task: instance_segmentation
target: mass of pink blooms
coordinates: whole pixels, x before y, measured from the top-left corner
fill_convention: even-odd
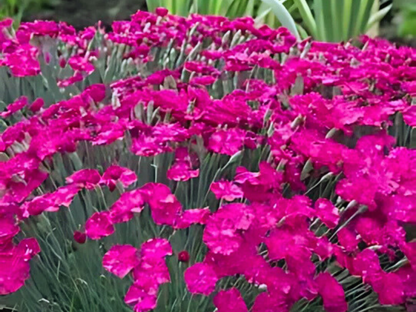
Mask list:
[[[402,305],[416,295],[416,243],[406,238],[405,225],[416,224],[416,150],[399,145],[391,132],[398,114],[403,117],[405,127],[416,127],[416,49],[394,46],[387,41],[363,37],[357,46],[349,42],[334,44],[305,40],[300,42],[284,28],[256,27],[250,17],[231,21],[223,17],[191,16],[187,18],[170,15],[162,8],[155,14],[137,11],[130,21],[116,21],[111,32],[92,27],[80,32],[64,23],[41,21],[25,23],[12,36],[10,19],[0,22],[0,66],[8,68],[12,76],[25,78],[41,74],[39,58],[49,59],[46,38],[73,48],[75,55],[60,58],[59,67],[71,67],[72,75],[56,82],[59,88],[65,88],[85,79],[94,72],[96,59],[108,51],[90,50],[90,43],[99,31],[110,46],[124,45],[128,48],[122,57],[139,67],[155,61],[153,49],[170,45],[175,51],[184,50],[184,63],[174,68],[162,68],[147,75],[132,75],[109,84],[91,84],[79,94],[48,106],[40,98],[31,100],[23,94],[0,115],[6,121],[18,114],[24,117],[8,126],[0,136],[0,152],[6,153],[9,159],[0,163],[0,295],[10,294],[22,287],[30,276],[30,260],[42,251],[35,238],[17,239],[21,226],[28,218],[67,207],[82,188],[91,191],[98,188],[111,192],[120,187],[122,194],[107,210],[94,213],[74,236],[75,241],[98,240],[115,233],[115,224],[128,222],[148,206],[155,225],[168,226],[179,231],[195,225],[203,227],[203,243],[208,247],[203,261],[191,264],[183,276],[191,294],[215,295],[213,301],[219,312],[274,312],[287,311],[302,298],[311,301],[321,295],[326,312],[342,312],[348,309],[343,288],[330,272],[317,270],[318,264],[330,259],[372,288],[383,305]],[[50,193],[40,194],[37,190],[48,178],[54,154],[74,153],[82,142],[103,146],[124,141],[132,154],[148,158],[164,153],[174,153],[173,162],[166,173],[166,179],[180,183],[199,178],[201,154],[233,156],[248,150],[269,150],[271,155],[254,172],[242,166],[237,168],[232,179],[216,178],[209,190],[221,203],[219,207],[198,207],[186,210],[167,184],[148,183],[138,188],[134,186],[140,173],[115,164],[107,168],[85,168],[67,177],[65,182]],[[103,257],[103,268],[120,278],[131,275],[133,282],[124,300],[137,311],[150,311],[156,307],[159,287],[171,279],[165,259],[179,253],[181,261],[190,261],[187,251],[173,250],[168,239],[155,237],[140,246],[114,245]],[[251,307],[247,307],[238,288],[218,289],[217,282],[229,276],[244,276],[249,283],[262,290]],[[311,198],[304,174],[309,165],[308,175],[322,181],[337,178],[335,187],[326,198]],[[159,122],[149,123],[137,116],[138,103],[146,110],[150,107],[160,115]],[[237,86],[219,98],[211,96],[211,91],[230,81],[229,76],[237,81]],[[385,254],[393,265],[406,257],[403,265],[391,271],[384,271],[378,259]],[[227,34],[237,34],[245,40],[227,41]],[[175,88],[160,88],[167,79],[174,82]],[[255,79],[257,71],[263,71],[268,78]],[[318,235],[317,227],[326,229]],[[358,131],[367,128],[366,135]]]

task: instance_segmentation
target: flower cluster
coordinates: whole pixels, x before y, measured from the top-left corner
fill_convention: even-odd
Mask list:
[[[416,50],[405,47],[398,48],[386,41],[362,37],[359,48],[350,42],[335,44],[316,42],[309,39],[299,42],[284,28],[257,27],[251,18],[230,19],[195,15],[185,18],[171,15],[159,8],[155,14],[137,11],[130,21],[114,21],[112,32],[107,33],[99,27],[78,32],[64,23],[40,21],[25,23],[12,35],[8,19],[0,23],[0,66],[10,71],[11,79],[35,79],[41,75],[59,100],[49,105],[34,94],[20,94],[0,116],[9,124],[0,136],[0,151],[6,159],[0,163],[0,295],[10,294],[21,288],[29,277],[29,260],[42,251],[34,238],[24,238],[23,226],[36,217],[72,208],[73,199],[92,192],[118,194],[110,206],[106,202],[84,220],[74,235],[75,241],[101,240],[116,234],[118,226],[139,217],[154,225],[161,236],[147,237],[139,249],[131,245],[115,245],[103,254],[103,268],[121,278],[130,275],[133,281],[124,299],[137,312],[156,309],[159,289],[175,275],[165,262],[175,254],[186,269],[182,277],[190,294],[208,296],[215,292],[213,303],[219,311],[289,311],[300,302],[317,303],[320,296],[326,311],[347,312],[349,291],[346,285],[348,278],[354,277],[375,293],[381,305],[407,305],[416,294],[416,243],[409,240],[406,230],[416,222],[416,158],[414,130],[416,123]],[[187,240],[199,239],[204,248],[190,250],[174,249],[171,240],[174,233],[182,233]],[[123,160],[132,157],[155,167],[153,178],[145,180],[137,167],[122,165]],[[251,302],[242,288],[224,282],[242,277],[258,294]],[[77,170],[60,177],[56,168],[70,158],[82,163]],[[94,161],[103,150],[109,151],[105,162]],[[40,70],[44,65],[58,74],[49,76]],[[169,163],[158,163],[162,155],[168,155]],[[201,228],[202,236],[192,234],[193,228]],[[202,188],[209,176],[207,188]]]

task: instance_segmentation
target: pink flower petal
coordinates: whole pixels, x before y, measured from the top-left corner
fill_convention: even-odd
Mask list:
[[[139,262],[138,254],[138,250],[132,246],[128,245],[116,245],[111,248],[103,257],[103,267],[108,271],[112,273],[120,278],[124,278]]]
[[[124,188],[126,188],[137,181],[137,177],[135,173],[131,170],[130,169],[118,166],[110,166],[104,173],[101,179],[100,183],[103,184],[107,185],[110,189],[111,191],[114,190],[116,182],[118,181],[122,184]]]
[[[119,223],[126,222],[132,219],[135,213],[140,213],[144,208],[144,203],[145,205],[143,193],[139,188],[135,190],[123,193],[117,201],[112,205],[110,209],[110,213],[111,219],[113,223]]]
[[[217,284],[218,278],[214,270],[208,265],[204,263],[197,263],[186,270],[184,274],[184,278],[189,291],[193,294],[200,294],[208,296],[210,294],[215,290],[216,282]]]
[[[232,288],[228,290],[221,291],[215,296],[213,300],[218,312],[231,312],[229,311],[238,312],[244,312],[248,311],[247,307],[239,291],[235,288]]]
[[[98,171],[99,170],[91,169],[83,169],[76,172],[70,176],[66,178],[66,182],[70,184],[74,184],[81,187],[85,187],[87,189],[93,189],[100,181],[101,177]]]
[[[329,229],[333,229],[334,228],[338,225],[339,217],[339,212],[337,208],[332,204],[332,202],[327,199],[323,198],[319,198],[315,203],[315,206],[314,206],[317,212],[317,215],[321,220]]]
[[[85,225],[87,236],[92,239],[97,240],[104,237],[109,236],[115,232],[114,227],[111,221],[108,210],[105,212],[97,212],[92,215],[87,221]]]
[[[318,293],[322,296],[324,307],[326,312],[346,312],[348,309],[348,305],[345,299],[344,291],[342,287],[334,277],[329,273],[325,272],[318,275],[316,279],[318,286]]]
[[[168,240],[160,238],[155,238],[157,239],[151,239],[141,245],[141,256],[144,258],[150,257],[151,258],[162,258],[167,256],[172,255],[172,249]]]
[[[9,216],[11,217],[1,217],[0,220],[0,245],[4,244],[9,241],[16,235],[19,233],[20,229],[13,217]]]
[[[234,184],[230,181],[219,181],[217,182],[213,182],[210,187],[211,190],[215,195],[217,199],[223,199],[227,201],[232,201],[236,199],[244,198],[244,194],[241,188]]]
[[[184,229],[194,224],[205,224],[210,215],[210,211],[209,208],[205,208],[201,209],[191,209],[184,211],[182,215],[176,220],[176,225],[173,227],[180,229]]]
[[[142,279],[142,281],[134,283],[129,289],[124,299],[127,304],[134,306],[134,312],[147,312],[153,310],[157,305],[157,288],[153,288],[152,281],[150,280],[145,283]]]

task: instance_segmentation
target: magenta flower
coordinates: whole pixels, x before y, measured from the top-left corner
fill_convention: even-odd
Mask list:
[[[390,221],[386,222],[376,214],[378,214],[377,210],[374,212],[368,212],[360,217],[356,222],[355,227],[356,232],[360,235],[363,241],[370,245],[381,245],[386,247],[386,248],[398,246],[405,242],[405,236],[406,234],[402,227],[398,225],[396,221]]]
[[[221,291],[215,296],[213,300],[218,312],[227,312],[231,311],[240,312],[244,312],[248,311],[245,303],[239,291],[235,287],[230,289]]]
[[[238,129],[231,129],[227,130],[220,130],[211,135],[209,140],[208,149],[213,152],[227,155],[232,156],[241,150],[243,146],[244,142],[245,135],[245,131]]]
[[[111,192],[115,189],[117,181],[119,181],[124,188],[126,188],[137,181],[137,177],[135,173],[131,170],[130,169],[118,166],[110,166],[104,173],[102,177],[101,176],[100,184],[104,184],[108,186]]]
[[[210,250],[218,254],[229,255],[237,250],[243,242],[243,238],[239,231],[244,230],[248,230],[253,221],[254,217],[253,211],[247,206],[243,204],[229,204],[219,208],[217,212],[210,216],[210,217],[207,221],[203,236],[203,240]]]
[[[243,198],[244,194],[241,188],[234,184],[230,181],[219,181],[217,182],[213,182],[210,187],[211,190],[215,195],[217,199],[223,199],[227,201],[234,201],[232,200]]]
[[[136,248],[132,246],[128,245],[115,245],[104,255],[103,260],[103,267],[108,271],[120,278],[124,278],[130,271],[138,265],[139,261],[138,252]]]
[[[36,58],[38,52],[36,48],[28,45],[21,45],[11,53],[5,55],[4,65],[7,65],[14,76],[18,77],[35,76],[39,74],[40,70],[40,66],[38,61]]]
[[[45,211],[50,211],[55,212],[59,210],[59,206],[54,205],[54,203],[47,197],[49,196],[42,195],[44,196],[40,196],[36,197],[29,202],[28,202],[23,205],[23,209],[28,213],[28,215],[34,216],[42,214]]]
[[[410,106],[406,109],[403,112],[403,118],[406,123],[407,124],[412,127],[416,127],[416,107],[415,105],[411,105],[413,106]]]
[[[71,67],[73,69],[76,71],[83,71],[89,73],[87,74],[91,74],[95,69],[93,65],[84,57],[77,55],[69,58],[68,63]]]
[[[383,272],[380,265],[379,258],[376,252],[372,250],[367,248],[360,252],[354,260],[353,267],[354,265],[354,270],[358,275],[362,276],[364,282],[372,284],[373,281],[379,280],[380,276]]]
[[[95,138],[93,138],[92,144],[95,145],[108,145],[118,140],[121,140],[124,136],[125,128],[124,126],[119,124],[112,123],[106,125],[101,128],[101,130]]]
[[[177,219],[174,228],[183,229],[187,228],[192,225],[195,224],[206,224],[207,221],[210,215],[210,211],[209,208],[203,208],[199,209],[193,209],[185,210]]]
[[[359,203],[367,206],[372,208],[376,205],[374,199],[378,189],[378,186],[372,180],[362,177],[358,177],[353,180],[344,179],[339,182],[336,187],[336,193],[344,199],[348,201],[356,200]],[[363,189],[360,185],[367,185],[367,187]]]
[[[14,292],[21,288],[24,284],[25,280],[29,278],[29,274],[30,268],[28,263],[19,257],[12,255],[4,255],[0,254],[0,295],[6,295]]]
[[[147,312],[153,310],[157,305],[157,287],[151,278],[148,278],[144,280],[137,281],[130,287],[124,299],[127,304],[134,306],[134,312]]]
[[[159,238],[155,238],[157,239],[151,239],[141,245],[141,254],[142,258],[146,259],[147,258],[157,258],[161,259],[167,256],[173,255],[172,254],[172,249],[169,242],[165,239]]]
[[[45,181],[48,176],[48,174],[42,171],[36,169],[34,170],[27,170],[24,174],[24,179],[17,182],[9,181],[8,189],[8,193],[9,199],[13,202],[21,202],[26,199],[29,195]]]
[[[190,83],[196,85],[202,85],[204,86],[213,84],[213,83],[218,79],[212,76],[201,76],[199,77],[195,77],[191,79]]]
[[[19,33],[24,33],[37,36],[48,36],[52,38],[58,37],[57,36],[59,32],[58,24],[56,22],[52,21],[47,21],[35,20],[37,21],[22,23],[19,28],[17,36],[19,37]]]
[[[404,288],[404,295],[407,297],[411,298],[416,296],[416,271],[409,265],[405,265],[395,272],[399,278],[400,278]]]
[[[170,167],[167,172],[167,177],[169,180],[178,181],[187,181],[193,178],[195,178],[199,176],[199,169],[197,169],[193,170],[189,164],[185,162],[177,162]]]
[[[335,228],[338,224],[339,218],[339,214],[338,210],[332,203],[332,202],[324,198],[321,198],[316,201],[314,206],[316,210],[316,214],[319,219],[330,229],[331,229]]]
[[[19,233],[20,229],[16,222],[12,216],[9,216],[5,215],[7,216],[2,216],[0,219],[0,245],[6,244],[7,243],[11,241],[13,237]]]
[[[280,192],[283,177],[282,173],[273,168],[270,164],[262,161],[259,165],[260,172],[249,172],[246,168],[242,167],[238,167],[236,171],[236,175],[234,181],[237,185],[241,185],[245,197],[251,201],[264,202],[273,197],[276,197]]]
[[[110,235],[114,233],[114,227],[111,221],[110,214],[107,210],[104,212],[97,212],[92,215],[87,221],[85,225],[86,233],[88,237],[92,239],[97,240]]]
[[[140,265],[135,268],[133,272],[133,279],[136,281],[144,280],[149,277],[151,277],[157,286],[170,282],[169,270],[164,259],[156,257],[147,257],[141,259]]]
[[[199,176],[199,169],[193,169],[192,166],[191,156],[186,148],[181,147],[176,150],[175,155],[175,163],[168,169],[167,174],[167,178],[174,181],[187,181],[192,178],[195,178]]]
[[[36,239],[34,238],[27,238],[22,240],[21,240],[16,248],[16,252],[21,255],[27,261],[34,257],[35,255],[39,254],[41,250],[39,245]]]
[[[344,291],[342,287],[334,277],[329,273],[325,272],[318,275],[316,279],[317,284],[319,293],[322,297],[324,304],[325,311],[330,312],[346,312],[348,309],[348,305],[345,299]]]
[[[59,79],[57,82],[58,87],[64,88],[74,84],[77,82],[83,81],[84,77],[84,76],[81,72],[77,71],[73,74],[74,75],[64,79]]]
[[[95,186],[99,183],[101,179],[101,175],[99,174],[98,170],[92,169],[83,169],[76,172],[70,176],[65,179],[67,183],[76,185],[80,187],[85,187],[85,188],[90,190],[95,188]]]
[[[393,273],[387,273],[383,271],[378,277],[377,279],[373,280],[369,283],[372,287],[374,291],[378,294],[380,304],[385,305],[399,305],[404,303],[404,286],[401,279],[397,274]]]
[[[14,102],[8,105],[6,111],[1,113],[0,114],[1,117],[6,118],[18,111],[19,111],[28,104],[28,100],[26,96],[22,96],[19,98]]]
[[[288,266],[288,271],[303,277],[312,277],[315,270],[315,267],[311,261],[312,251],[313,249],[317,248],[312,236],[305,233],[295,228],[289,229],[286,227],[281,227],[273,230],[271,234],[265,239],[265,243],[268,249],[270,259],[277,260],[285,259]]]
[[[340,229],[337,234],[339,242],[340,245],[345,248],[346,251],[351,252],[357,250],[360,240],[357,236],[354,231],[346,227],[345,227],[341,229]]]
[[[145,200],[144,202],[143,193],[139,188],[135,190],[123,193],[117,201],[111,206],[110,211],[110,218],[113,223],[119,223],[126,222],[130,220],[134,217],[134,213],[140,213],[144,208]]]
[[[334,245],[330,243],[329,239],[325,236],[321,237],[316,240],[316,246],[314,246],[313,250],[318,256],[321,260],[324,260],[330,258],[333,254],[334,256]]]
[[[410,263],[412,267],[412,268],[416,269],[416,242],[408,242],[410,243],[406,243],[402,244],[401,249],[406,256]]]
[[[170,277],[169,270],[164,259],[156,257],[152,257],[148,256],[150,257],[143,258],[138,266],[134,270],[132,276],[135,281],[145,280],[146,278],[151,277],[158,288],[162,284],[170,282]]]
[[[415,199],[416,197],[415,195],[406,196],[398,195],[393,195],[386,198],[386,211],[389,215],[394,216],[394,219],[407,223],[415,223],[416,221]]]
[[[206,65],[202,62],[190,61],[188,61],[184,63],[184,67],[187,71],[194,72],[206,75],[216,76],[220,75],[220,71],[214,67],[212,66]]]
[[[29,277],[30,270],[29,261],[32,258],[40,252],[39,245],[35,239],[24,239],[17,246],[13,246],[10,250],[0,251],[0,295],[6,295],[14,292],[21,288]]]
[[[146,157],[155,156],[162,153],[172,151],[167,141],[161,140],[156,137],[152,137],[144,134],[142,134],[133,141],[132,150],[133,153],[139,156],[144,156]]]
[[[33,101],[29,108],[33,113],[35,113],[41,110],[44,105],[44,100],[41,98],[37,98],[37,99]]]
[[[141,125],[135,129],[139,131],[138,135],[133,139],[132,148],[132,152],[139,156],[143,156],[148,157],[157,155],[166,152],[172,151],[171,144],[175,142],[178,143],[184,141],[188,138],[188,134],[186,129],[182,128],[179,124],[160,124],[153,127],[149,127]]]
[[[159,286],[170,281],[169,271],[163,258],[172,254],[172,250],[168,241],[164,239],[159,238],[149,240],[142,245],[140,251],[129,245],[115,245],[103,256],[103,268],[121,278],[123,278],[132,271],[134,282],[128,291],[125,297],[125,302],[130,305],[134,305],[134,311],[149,311],[155,308],[157,303],[157,295]]]
[[[106,96],[106,90],[107,88],[105,84],[94,84],[90,86],[84,89],[84,90],[81,94],[81,96],[85,102],[90,103],[92,99],[93,103],[98,103],[104,100]]]
[[[218,278],[214,270],[208,265],[204,263],[197,263],[185,270],[184,276],[185,282],[189,291],[193,294],[200,294],[208,296],[214,291]]]
[[[80,189],[78,186],[74,185],[66,185],[68,186],[63,186],[58,188],[55,192],[48,194],[47,198],[52,202],[54,206],[58,207],[62,206],[67,207],[69,207],[73,199]]]
[[[11,18],[5,18],[0,21],[0,28],[2,28],[0,29],[7,28],[11,27],[13,23],[13,19]]]
[[[159,225],[165,224],[173,226],[177,218],[180,214],[182,210],[182,205],[175,196],[171,194],[170,190],[166,185],[162,184],[148,184],[142,189],[144,194],[147,193],[146,195],[149,205],[151,209],[152,217],[155,223]]]
[[[410,81],[406,82],[403,82],[402,85],[401,85],[404,90],[412,96],[416,96],[416,81]]]

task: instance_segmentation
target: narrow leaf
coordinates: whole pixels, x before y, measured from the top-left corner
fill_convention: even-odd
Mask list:
[[[323,41],[328,41],[327,29],[325,24],[324,15],[324,7],[323,0],[316,0],[314,3],[314,10],[316,18],[317,32],[315,38],[315,39]]]
[[[234,18],[239,17],[243,15],[246,9],[246,5],[248,7],[245,2],[244,0],[233,0],[226,13],[226,16],[229,18]],[[251,15],[253,14],[248,14]]]
[[[354,37],[358,35],[362,34],[365,32],[365,28],[368,23],[371,12],[374,2],[374,0],[366,0],[368,1],[364,1],[360,2],[361,7],[360,8],[359,14],[359,18],[358,22],[355,27],[355,32],[353,35]]]
[[[393,5],[394,4],[391,4],[386,7],[380,10],[373,14],[372,15],[369,20],[366,27],[366,31],[372,28],[373,26],[381,21],[391,9]]]
[[[331,10],[332,27],[333,31],[333,36],[332,41],[338,41],[336,42],[342,41],[346,39],[343,33],[343,24],[344,14],[342,8],[343,10],[343,3],[344,1],[335,0],[331,0],[330,2]]]
[[[246,9],[244,14],[250,16],[255,16],[255,0],[249,0],[248,5],[247,3]]]
[[[272,11],[284,27],[285,27],[298,39],[300,39],[300,36],[297,30],[295,22],[290,14],[285,7],[280,1],[276,0],[262,0],[262,1],[270,6]]]
[[[147,4],[148,11],[153,12],[157,9],[156,8],[161,6],[160,0],[146,0],[146,4]]]
[[[307,3],[306,0],[293,0],[296,5],[299,11],[303,21],[305,24],[309,32],[312,36],[316,36],[317,27],[315,19],[313,16],[312,12]]]
[[[348,40],[349,38],[349,28],[353,21],[353,16],[351,15],[352,5],[353,0],[344,0],[342,1],[343,5],[342,12],[343,12],[342,17],[342,34],[343,40]]]
[[[349,8],[350,20],[348,27],[348,33],[347,37],[350,38],[354,37],[356,36],[356,32],[355,28],[359,21],[359,12],[361,4],[360,0],[352,0],[350,10]],[[347,18],[348,18],[348,16],[344,17]],[[352,13],[353,11],[354,13],[354,14]],[[365,1],[367,0],[363,0]]]
[[[309,37],[309,35],[305,29],[299,24],[296,25],[300,35],[302,39],[305,39]]]

